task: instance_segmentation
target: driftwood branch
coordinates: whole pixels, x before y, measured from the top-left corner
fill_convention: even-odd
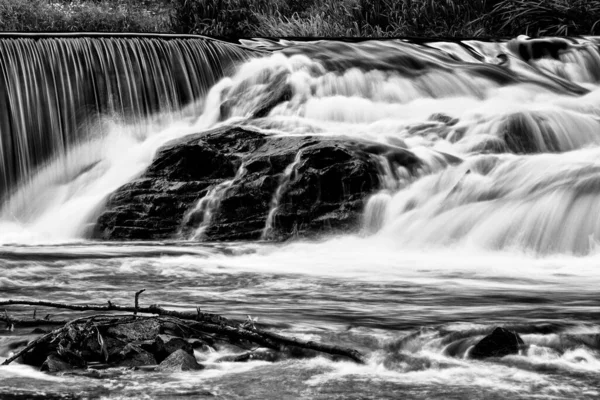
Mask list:
[[[345,356],[353,360],[358,363],[363,364],[365,363],[364,356],[358,351],[354,349],[345,347],[326,344],[313,341],[302,341],[294,338],[290,338],[277,334],[256,329],[256,333],[267,339],[278,343],[305,348],[329,354]]]
[[[136,311],[142,313],[159,315],[164,316],[170,316],[186,320],[204,321],[224,323],[229,320],[217,314],[198,312],[183,312],[171,310],[167,310],[157,305],[151,305],[148,307],[141,307],[119,306],[110,302],[106,305],[78,305],[66,304],[44,301],[8,300],[5,301],[0,301],[0,306],[15,305],[23,305],[54,308],[65,309],[77,311],[101,311],[105,312],[110,311],[130,312],[135,313]]]
[[[348,357],[358,363],[365,363],[364,357],[361,353],[354,349],[311,341],[305,341],[257,329],[251,324],[240,324],[215,314],[201,312],[198,306],[194,312],[185,312],[166,310],[156,304],[148,307],[139,307],[138,298],[144,289],[136,293],[134,307],[119,306],[110,302],[106,305],[73,305],[42,301],[10,300],[0,302],[0,306],[15,305],[24,305],[66,309],[78,311],[116,311],[133,313],[135,315],[139,313],[151,314],[163,317],[175,318],[181,321],[185,321],[186,326],[200,332],[215,334],[235,340],[243,340],[276,350],[281,350],[287,347],[292,346],[324,353]],[[54,331],[38,339],[37,343],[43,342],[46,338],[61,332],[61,330],[78,321],[94,319],[99,316],[91,316],[68,322],[65,327]],[[48,325],[50,321],[42,320],[21,321],[10,318],[12,323],[24,322],[27,326],[31,326],[36,322],[40,322],[40,325]],[[6,364],[17,358],[19,354],[4,362]],[[20,351],[20,355],[24,353],[27,349]]]
[[[135,308],[134,315],[137,315],[137,311],[139,308],[139,298],[140,294],[141,294],[146,290],[144,289],[141,290],[135,293],[135,297],[134,306]]]

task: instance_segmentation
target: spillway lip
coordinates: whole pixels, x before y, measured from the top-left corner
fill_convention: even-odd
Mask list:
[[[122,38],[153,39],[173,40],[184,39],[197,39],[207,40],[215,42],[225,43],[239,47],[245,50],[254,51],[260,53],[266,53],[265,49],[256,48],[244,45],[240,39],[234,38],[219,38],[201,35],[185,34],[152,33],[118,32],[0,32],[0,39],[19,39],[23,38],[36,39],[50,39],[73,38],[93,38],[118,39]]]
[[[117,38],[124,37],[153,38],[176,39],[206,39],[218,41],[222,40],[211,37],[199,35],[187,34],[150,33],[122,32],[87,32],[83,31],[81,32],[0,32],[0,38],[29,37],[51,38],[72,37],[96,37]]]

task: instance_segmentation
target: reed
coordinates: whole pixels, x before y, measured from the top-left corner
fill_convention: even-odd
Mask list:
[[[134,0],[72,0],[0,0],[0,31],[8,31],[31,32],[37,31],[56,32],[90,31],[105,32],[163,32],[171,30],[171,24],[168,16],[172,8],[158,8],[156,3],[142,2]]]
[[[540,0],[536,1],[516,0],[502,0],[495,6],[492,12],[504,21],[499,29],[506,33],[520,32],[532,36],[555,35],[591,35],[600,33],[600,0]]]
[[[0,31],[83,31],[191,33],[222,37],[290,36],[349,37],[390,37],[395,36],[434,37],[493,37],[526,34],[531,36],[554,35],[575,35],[598,34],[600,30],[600,0],[306,0],[66,0],[0,0]]]

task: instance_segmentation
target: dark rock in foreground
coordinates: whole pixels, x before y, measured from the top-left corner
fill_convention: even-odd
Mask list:
[[[179,332],[184,336],[180,337],[163,334],[169,324],[152,318],[132,318],[124,317],[120,319],[116,317],[106,325],[83,324],[69,326],[56,334],[55,339],[39,343],[23,355],[22,361],[27,364],[41,367],[41,370],[54,373],[76,370],[87,370],[89,363],[99,364],[108,367],[143,367],[161,365],[170,360],[158,370],[190,370],[204,368],[196,363],[192,346],[186,338],[187,332],[182,328]],[[202,339],[194,338],[194,342],[203,343]],[[185,353],[186,357],[178,353]]]
[[[64,360],[54,353],[49,355],[48,356],[41,367],[41,371],[51,372],[52,373],[68,371],[74,368],[71,364]]]
[[[118,189],[108,200],[105,209],[98,219],[94,232],[94,238],[110,240],[140,240],[196,237],[207,240],[250,240],[264,238],[284,240],[293,236],[310,237],[354,229],[358,227],[364,204],[369,195],[382,188],[382,171],[387,170],[392,173],[402,166],[412,174],[420,165],[419,158],[403,148],[358,141],[342,137],[312,136],[293,137],[273,136],[236,127],[228,127],[188,136],[170,143],[159,150],[152,164],[142,176]],[[269,213],[276,204],[278,206],[272,217],[271,229],[265,230]],[[197,207],[200,199],[209,197],[213,200]],[[201,236],[196,231],[202,226]]]
[[[492,357],[501,357],[513,354],[518,354],[520,348],[524,347],[524,342],[516,332],[511,331],[497,326],[491,334],[486,336],[473,347],[469,354],[470,357],[476,359],[480,359]]]
[[[154,342],[153,351],[159,363],[174,353],[178,351],[183,351],[188,354],[193,356],[193,348],[191,344],[187,341],[180,337],[173,336],[167,335],[158,335]]]

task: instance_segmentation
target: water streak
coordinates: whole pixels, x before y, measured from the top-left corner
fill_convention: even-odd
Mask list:
[[[97,132],[97,119],[104,115],[140,123],[142,118],[157,112],[177,112],[182,106],[201,99],[220,78],[231,70],[233,64],[248,58],[250,53],[239,47],[204,38],[100,37],[39,36],[35,37],[0,37],[0,140],[0,199],[20,181],[30,176],[35,169],[51,157],[67,153],[72,145],[92,139]]]
[[[206,195],[199,200],[194,208],[187,213],[184,217],[183,222],[184,227],[197,225],[190,237],[193,240],[203,240],[206,229],[209,228],[214,217],[218,212],[222,200],[226,195],[227,191],[234,183],[245,175],[246,171],[244,164],[242,163],[235,175],[232,179],[223,181],[209,190]]]
[[[111,121],[95,125],[105,136],[75,145],[59,140],[47,139],[67,149],[33,174],[28,172],[28,183],[20,185],[0,209],[3,235],[19,241],[21,227],[39,238],[83,238],[109,193],[140,174],[149,164],[157,149],[169,140],[222,124],[237,124],[279,136],[322,135],[371,140],[411,150],[422,162],[414,178],[401,168],[395,171],[383,156],[378,161],[383,193],[372,197],[365,208],[364,230],[393,238],[402,245],[471,245],[497,249],[516,248],[541,252],[566,252],[581,254],[592,251],[600,235],[595,224],[584,217],[596,210],[593,147],[600,145],[600,100],[598,43],[590,39],[516,39],[508,42],[486,43],[477,41],[414,43],[398,41],[266,43],[274,53],[239,64],[236,73],[213,86],[198,117],[182,120],[178,113],[128,124]],[[286,168],[274,193],[261,238],[268,239],[276,222],[277,210],[299,162],[300,155]],[[127,55],[129,47],[168,49],[171,42],[152,44],[141,39],[128,44],[115,40],[83,42],[112,59],[115,54]],[[202,214],[198,238],[209,223],[222,195],[233,182],[227,181],[212,189],[191,214]],[[133,56],[129,56],[124,81],[107,80],[118,105],[135,98],[131,74],[137,71]],[[229,53],[227,45],[217,58],[200,57],[215,76],[223,72],[212,65]],[[81,53],[59,50],[74,45],[59,41],[58,54],[79,59]],[[35,97],[33,87],[15,97],[19,102]],[[148,105],[155,105],[155,97],[137,91]],[[177,50],[192,44],[174,41]],[[551,211],[552,217],[541,217],[539,210]],[[158,81],[162,85],[178,86],[175,81]],[[192,86],[203,91],[208,81]],[[22,135],[25,150],[31,141]],[[161,60],[167,49],[156,53]],[[69,105],[77,99],[65,99]],[[70,223],[56,223],[66,218]]]
[[[268,215],[261,236],[261,240],[269,239],[275,227],[275,219],[282,197],[290,184],[296,177],[296,169],[301,161],[302,159],[302,153],[300,150],[296,155],[294,161],[287,166],[279,180],[278,186],[271,201]]]

